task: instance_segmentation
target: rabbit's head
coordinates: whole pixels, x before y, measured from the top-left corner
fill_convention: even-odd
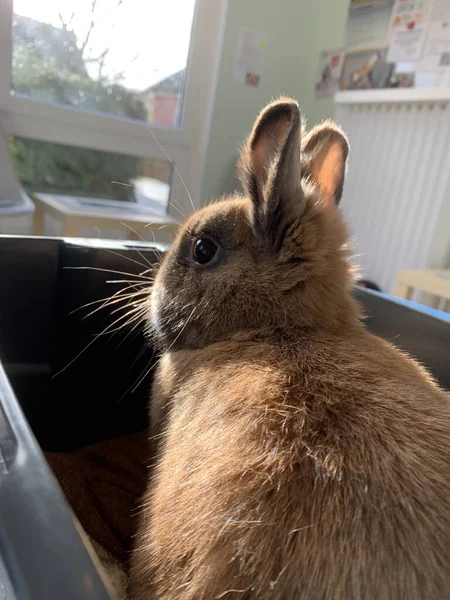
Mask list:
[[[191,217],[180,231],[157,274],[151,300],[152,323],[164,348],[197,348],[232,336],[241,331],[295,327],[337,329],[346,327],[357,319],[356,309],[348,291],[352,281],[347,248],[347,232],[337,209],[342,193],[349,145],[342,131],[330,121],[324,123],[303,136],[299,105],[291,99],[281,99],[265,107],[258,118],[241,154],[240,175],[246,196],[228,199],[206,206]]]

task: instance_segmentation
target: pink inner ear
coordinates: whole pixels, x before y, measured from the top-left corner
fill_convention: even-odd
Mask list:
[[[336,189],[340,182],[344,168],[343,159],[343,155],[341,146],[337,141],[328,148],[326,155],[322,161],[316,161],[316,165],[313,166],[313,177],[318,183],[321,192],[327,205],[334,204],[335,199]]]
[[[266,183],[271,164],[282,145],[288,133],[290,122],[288,118],[284,115],[279,117],[275,122],[266,125],[262,124],[260,132],[256,132],[256,138],[252,150],[252,167],[253,171],[259,180],[264,184]]]

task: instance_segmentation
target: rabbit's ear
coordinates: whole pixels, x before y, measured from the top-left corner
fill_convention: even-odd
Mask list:
[[[309,176],[318,185],[324,199],[328,203],[339,204],[342,196],[349,146],[346,136],[338,126],[331,121],[327,121],[311,130],[302,142],[302,176]]]
[[[284,212],[299,201],[298,195],[301,191],[300,141],[301,127],[301,119],[299,107],[295,101],[288,98],[283,98],[268,105],[260,114],[247,141],[240,160],[240,177],[245,190],[252,200],[254,206],[255,220],[258,227],[268,227],[272,223],[280,223]]]

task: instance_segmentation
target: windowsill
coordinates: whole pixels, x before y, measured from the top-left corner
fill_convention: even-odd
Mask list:
[[[177,224],[178,221],[163,211],[165,207],[161,204],[161,209],[155,210],[141,202],[131,202],[84,197],[59,194],[37,193],[32,196],[59,213],[69,216],[88,217],[102,219],[108,218],[113,219],[140,222],[151,222],[157,224]]]
[[[18,202],[11,201],[11,203],[0,204],[0,218],[9,217],[17,217],[29,215],[33,214],[35,209],[34,205],[29,198],[25,196],[20,203]]]

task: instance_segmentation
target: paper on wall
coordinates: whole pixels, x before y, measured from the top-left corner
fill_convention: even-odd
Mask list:
[[[242,29],[240,33],[237,49],[234,73],[234,80],[239,83],[243,83],[255,87],[259,86],[263,72],[265,56],[267,47],[267,39],[264,34],[246,29]]]
[[[332,98],[338,90],[344,62],[345,52],[345,48],[341,48],[334,50],[327,50],[322,52],[320,56],[318,71],[316,79],[316,98]]]
[[[450,0],[434,0],[431,8],[428,29],[428,35],[423,57],[417,66],[417,70],[425,71],[432,70],[442,71],[450,68]]]
[[[431,4],[430,0],[396,0],[392,16],[390,28],[390,41],[387,59],[390,62],[419,61],[422,57],[427,31],[429,10]]]

